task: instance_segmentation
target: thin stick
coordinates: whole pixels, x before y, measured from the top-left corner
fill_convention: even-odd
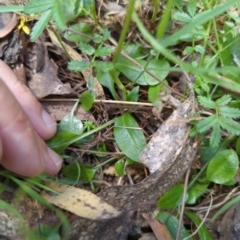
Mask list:
[[[182,224],[183,220],[183,216],[184,212],[185,202],[188,185],[188,181],[191,169],[192,168],[189,168],[186,174],[184,184],[184,188],[182,200],[182,205],[179,219],[177,232],[176,236],[176,240],[179,240],[180,235],[181,231]]]

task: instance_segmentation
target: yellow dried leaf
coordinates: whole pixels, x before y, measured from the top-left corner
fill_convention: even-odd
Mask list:
[[[54,183],[52,183],[47,186],[59,193],[57,194],[52,192],[42,191],[41,195],[48,201],[53,204],[61,208],[73,213],[78,216],[94,220],[99,220],[112,218],[116,217],[122,213],[113,207],[94,194],[88,191],[70,186],[66,185],[61,185]]]

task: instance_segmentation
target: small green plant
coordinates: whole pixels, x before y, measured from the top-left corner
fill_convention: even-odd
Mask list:
[[[212,129],[210,140],[210,146],[212,147],[216,147],[219,145],[221,138],[221,130],[225,130],[229,133],[235,135],[240,135],[240,124],[234,120],[232,119],[235,119],[240,118],[240,109],[236,108],[229,107],[229,103],[230,103],[232,99],[230,95],[225,95],[215,101],[203,96],[199,96],[198,98],[199,102],[202,106],[206,108],[215,110],[215,114],[210,115],[212,116],[207,117],[203,120],[199,121],[196,125],[196,131],[199,133],[205,133],[211,129]]]

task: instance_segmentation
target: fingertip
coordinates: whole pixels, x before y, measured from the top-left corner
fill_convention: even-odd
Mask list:
[[[62,165],[62,158],[55,152],[51,149],[47,147],[48,156],[46,156],[45,161],[45,172],[49,173],[49,174],[53,175],[57,174],[60,170]]]

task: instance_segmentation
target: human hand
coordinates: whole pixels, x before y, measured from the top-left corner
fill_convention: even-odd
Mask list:
[[[42,107],[29,89],[24,84],[19,81],[14,73],[5,63],[0,60],[0,158],[0,162],[5,168],[22,176],[33,176],[39,174],[44,171],[50,174],[56,174],[61,168],[62,159],[54,151],[47,147],[44,141],[52,137],[56,131],[56,123]]]

